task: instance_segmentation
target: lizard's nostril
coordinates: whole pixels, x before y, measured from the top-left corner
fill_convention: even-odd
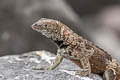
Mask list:
[[[38,25],[36,24],[32,24],[31,28],[32,26],[32,28]]]
[[[37,24],[34,24],[34,26],[37,26]]]
[[[34,28],[38,25],[36,24],[32,24],[31,28],[32,26],[32,29],[36,29]]]

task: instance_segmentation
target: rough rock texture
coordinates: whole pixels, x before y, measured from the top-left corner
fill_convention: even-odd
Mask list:
[[[49,71],[41,70],[32,70],[32,67],[42,66],[46,66],[50,64],[48,63],[51,63],[51,60],[54,59],[53,54],[52,56],[49,52],[43,51],[35,51],[27,53],[20,55],[11,55],[0,57],[0,80],[102,80],[102,78],[100,76],[93,74],[90,75],[90,77],[82,77],[76,76],[74,75],[74,71],[70,71],[73,70],[78,70],[79,68],[75,65],[71,63],[71,62],[65,59],[63,61],[55,70],[47,70]],[[41,55],[41,58],[40,56],[36,56],[39,55]],[[37,52],[37,55],[36,54]],[[68,65],[65,65],[66,64]]]

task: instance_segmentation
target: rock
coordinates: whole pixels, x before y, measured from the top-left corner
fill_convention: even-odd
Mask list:
[[[80,77],[75,75],[75,71],[71,71],[73,70],[77,70],[80,68],[76,66],[76,65],[65,59],[63,61],[55,70],[35,70],[31,69],[34,67],[38,67],[50,65],[48,64],[52,62],[51,61],[55,58],[53,54],[50,54],[50,52],[44,51],[35,51],[31,52],[25,53],[21,55],[9,55],[1,57],[0,58],[0,80],[102,80],[102,78],[100,76],[93,74],[90,75],[90,77]],[[38,56],[39,55],[41,56]],[[68,65],[65,65],[66,64]]]

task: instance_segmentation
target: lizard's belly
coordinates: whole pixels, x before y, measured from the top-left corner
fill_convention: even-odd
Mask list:
[[[108,66],[108,61],[111,61],[112,59],[110,55],[100,50],[96,50],[92,56],[91,56],[89,60],[90,60],[91,68],[91,69],[93,73],[101,74],[105,71],[107,64]]]

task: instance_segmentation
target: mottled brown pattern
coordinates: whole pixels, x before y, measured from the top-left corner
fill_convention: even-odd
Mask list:
[[[93,54],[90,58],[90,63],[93,64],[92,67],[92,72],[96,73],[100,73],[100,74],[104,72],[106,68],[106,66],[110,63],[107,63],[107,60],[110,60],[111,62],[112,59],[110,55],[108,54],[104,54],[104,52],[96,48],[96,49]]]
[[[114,64],[116,65],[111,64],[113,63],[113,60],[111,56],[106,52],[100,48],[96,46],[89,41],[88,41],[75,33],[65,25],[58,21],[50,19],[47,19],[43,18],[45,19],[40,19],[39,21],[32,25],[32,28],[37,31],[40,32],[48,38],[52,39],[57,45],[58,46],[58,50],[56,58],[54,62],[50,67],[51,69],[56,67],[56,65],[60,65],[59,64],[62,60],[63,57],[70,60],[77,65],[82,68],[83,68],[83,72],[79,72],[78,70],[77,74],[81,76],[89,75],[89,73],[94,72],[92,73],[103,74],[105,72],[106,75],[110,72],[106,72],[111,70],[108,69],[114,70],[112,71],[114,72],[115,70],[116,76],[115,74],[116,79],[113,80],[120,80],[120,68],[118,64],[115,62]],[[108,76],[104,76],[105,79],[109,79],[111,75],[112,77],[113,75],[114,74],[112,73]],[[56,61],[59,60],[61,61]]]

